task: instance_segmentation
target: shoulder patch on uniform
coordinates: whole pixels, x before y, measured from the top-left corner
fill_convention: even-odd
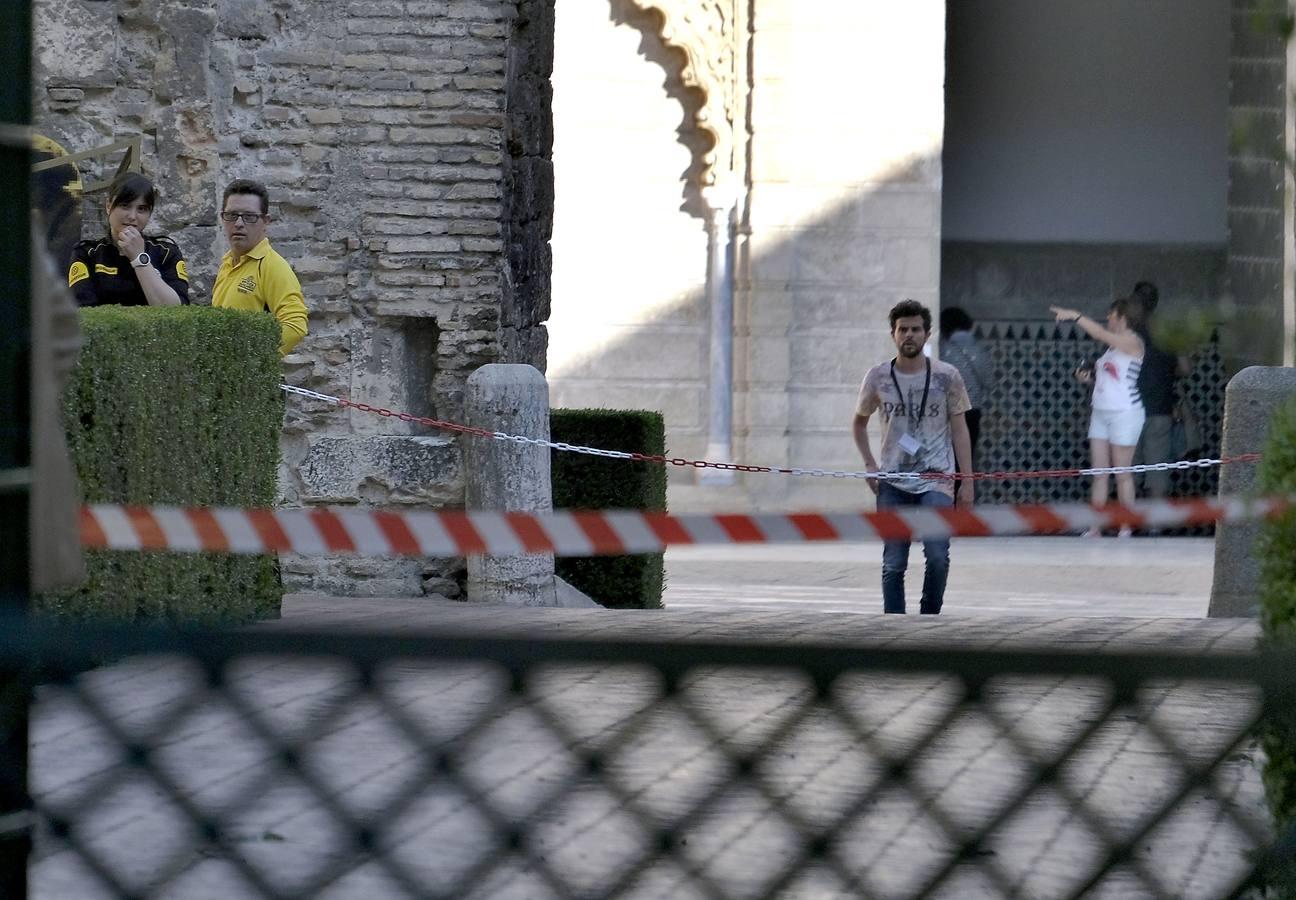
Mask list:
[[[158,236],[150,239],[160,250],[163,264],[169,258],[172,252],[179,253],[179,248],[174,240],[166,236]]]
[[[176,273],[178,277],[188,283],[188,281],[186,261],[182,259],[177,261],[176,266]]]
[[[68,274],[68,284],[70,288],[78,283],[90,277],[90,273],[86,264],[80,261],[76,261],[71,264]]]

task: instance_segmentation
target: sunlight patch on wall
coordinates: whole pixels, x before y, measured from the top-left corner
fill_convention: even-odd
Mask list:
[[[703,222],[679,209],[683,201],[682,178],[692,158],[677,136],[686,113],[664,90],[665,71],[640,54],[641,34],[631,26],[612,23],[607,2],[564,0],[558,3],[554,87],[556,209],[554,227],[553,311],[549,323],[548,374],[561,395],[563,377],[619,379],[662,375],[647,363],[661,344],[693,346],[699,329],[705,329],[704,296],[707,244]],[[706,361],[686,356],[675,362],[676,376],[699,378]]]

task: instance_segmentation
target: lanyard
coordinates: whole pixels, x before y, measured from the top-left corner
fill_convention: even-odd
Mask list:
[[[893,359],[890,366],[890,374],[899,399],[905,406],[907,418],[914,431],[919,430],[921,426],[921,421],[926,411],[931,380],[931,365],[929,359],[925,359],[926,367],[926,374],[922,396],[917,418],[917,424],[915,424],[912,406],[907,400],[901,389],[895,373],[895,360]]]

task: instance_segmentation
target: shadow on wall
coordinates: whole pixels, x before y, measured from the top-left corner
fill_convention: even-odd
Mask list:
[[[855,470],[862,467],[849,430],[859,383],[867,368],[893,356],[886,312],[896,301],[912,295],[938,313],[941,248],[937,222],[923,208],[923,198],[938,205],[939,158],[926,154],[892,167],[874,183],[814,192],[786,181],[755,184],[736,270],[734,384],[735,462]],[[589,340],[579,357],[551,360],[551,382],[555,405],[626,406],[661,409],[666,417],[669,455],[699,458],[706,448],[708,318],[701,289],[654,307],[652,316],[632,326],[587,333]],[[757,510],[796,507],[855,509],[870,502],[862,483],[829,479],[757,474],[739,475],[742,497],[696,488],[694,468],[671,468],[672,502],[680,511],[743,503]],[[1048,318],[1048,304],[1101,308],[1111,301],[1114,279],[1138,268],[1138,248],[1123,248],[1116,254],[1123,263],[1108,281],[1077,281],[1036,271],[1041,281],[1015,286],[1012,312],[997,316],[994,303],[967,303],[977,319]],[[1218,307],[1217,249],[1151,247],[1146,271],[1162,276],[1169,305],[1185,292],[1184,307],[1198,310]],[[996,462],[1004,467],[1065,468],[1088,463],[1082,441],[1058,443],[1054,456]],[[642,245],[623,246],[625,278],[634,279],[637,266],[668,265],[705,273],[705,252],[684,259],[644,259]],[[1065,391],[1051,401],[1065,420],[1084,418],[1070,407],[1088,405],[1083,392]],[[1030,245],[1058,256],[1083,256],[1093,248]],[[555,235],[555,246],[585,246],[585,236]],[[995,257],[1023,252],[1019,245],[989,246]],[[558,297],[551,329],[563,328]],[[1038,342],[1025,343],[1022,352],[1039,352]],[[674,375],[690,361],[687,378]]]
[[[741,461],[762,464],[856,469],[860,464],[849,430],[859,382],[867,368],[892,354],[886,316],[891,304],[911,295],[936,308],[939,248],[935,181],[939,160],[928,153],[891,167],[873,183],[814,188],[772,181],[754,186],[751,210],[742,225],[736,269],[734,382],[735,456]],[[551,353],[549,371],[554,405],[654,408],[665,412],[670,454],[700,458],[707,444],[709,318],[702,283],[707,263],[704,240],[685,257],[655,253],[649,235],[631,243],[602,242],[600,230],[586,218],[577,233],[563,230],[572,220],[558,217],[555,235],[555,304],[550,330],[555,348],[567,343],[564,329],[581,329],[580,352]],[[692,288],[655,305],[637,322],[603,327],[564,316],[564,292],[596,289],[560,276],[571,253],[615,253],[622,280],[631,284],[667,265],[694,279]],[[808,479],[794,487],[785,475],[741,475],[745,503],[767,509],[822,493],[816,502],[853,509],[866,501],[860,491],[843,491],[840,480]],[[694,483],[694,470],[674,468],[671,473],[675,508],[685,508],[692,501],[678,490]],[[559,187],[560,209],[568,195]]]

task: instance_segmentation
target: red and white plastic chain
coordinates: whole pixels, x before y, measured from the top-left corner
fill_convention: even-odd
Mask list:
[[[852,471],[766,466],[718,462],[604,449],[511,434],[396,411],[281,383],[280,388],[285,392],[384,417],[458,433],[539,446],[566,452],[684,467],[721,469],[729,471],[817,477],[888,480],[916,478],[927,480],[950,480],[960,476],[978,480],[1007,480],[1037,478],[1054,478],[1206,468],[1230,464],[1257,462],[1262,457],[1258,452],[1226,457],[1135,465],[1119,467],[1082,468],[1024,471],[975,472],[965,476],[935,472],[892,472]]]

